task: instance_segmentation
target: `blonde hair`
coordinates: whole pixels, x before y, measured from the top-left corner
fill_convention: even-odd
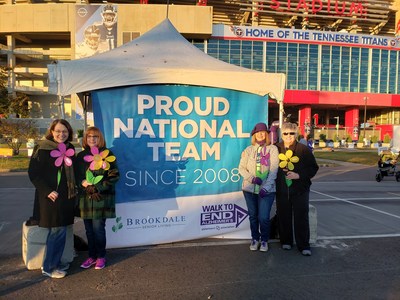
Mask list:
[[[97,143],[97,147],[100,148],[106,147],[106,143],[103,135],[101,131],[96,127],[92,126],[93,127],[88,127],[84,134],[82,141],[82,147],[85,149],[89,147],[87,143],[87,137],[89,134],[96,135],[99,137]]]
[[[265,145],[269,145],[271,143],[269,133],[267,131],[263,131],[266,133],[265,138]],[[251,138],[251,144],[254,145],[257,143],[256,140],[256,134],[253,134]]]

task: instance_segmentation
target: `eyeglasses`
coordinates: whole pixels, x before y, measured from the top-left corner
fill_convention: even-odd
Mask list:
[[[63,131],[59,130],[53,130],[53,132],[55,132],[57,134],[68,134],[68,131],[66,130],[61,130]]]
[[[98,139],[100,137],[97,135],[87,135],[87,139],[88,138]]]
[[[288,135],[292,135],[293,136],[297,133],[293,132],[284,132],[283,135],[287,136]]]

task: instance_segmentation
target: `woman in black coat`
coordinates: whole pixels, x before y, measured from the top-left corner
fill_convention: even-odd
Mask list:
[[[66,274],[60,261],[64,250],[66,239],[66,226],[74,223],[74,212],[76,191],[73,164],[75,160],[75,151],[74,147],[71,143],[73,134],[72,128],[66,120],[60,119],[53,121],[49,129],[45,140],[39,141],[33,152],[30,162],[28,171],[29,177],[36,189],[35,194],[35,207],[39,214],[36,218],[39,217],[39,226],[49,230],[46,242],[46,252],[44,258],[42,271],[43,275],[53,278],[63,278]]]
[[[319,168],[312,152],[307,146],[296,141],[298,130],[297,124],[292,123],[283,123],[281,131],[282,142],[275,144],[278,147],[280,160],[278,173],[276,181],[277,185],[276,199],[279,227],[279,234],[282,248],[289,251],[293,245],[293,232],[298,250],[305,256],[311,256],[311,251],[309,241],[310,237],[309,220],[309,197],[311,182],[311,178],[315,176]]]

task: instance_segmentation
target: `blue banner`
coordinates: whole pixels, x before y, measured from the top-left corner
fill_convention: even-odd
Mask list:
[[[143,85],[94,91],[92,95],[95,125],[104,133],[107,145],[116,155],[121,176],[118,186],[117,203],[123,203],[144,200],[211,195],[241,191],[241,179],[237,168],[242,150],[251,143],[250,133],[255,123],[265,122],[267,115],[267,97],[225,89],[177,85]]]

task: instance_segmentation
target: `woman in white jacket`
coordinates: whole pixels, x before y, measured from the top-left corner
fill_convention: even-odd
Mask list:
[[[240,174],[243,178],[242,188],[246,202],[249,216],[251,235],[252,240],[250,246],[250,250],[254,251],[259,250],[263,252],[268,251],[268,243],[270,227],[270,211],[274,201],[276,189],[275,182],[279,165],[278,150],[275,145],[271,145],[266,123],[257,123],[251,133],[251,145],[246,148],[242,153],[239,166],[239,170]]]

